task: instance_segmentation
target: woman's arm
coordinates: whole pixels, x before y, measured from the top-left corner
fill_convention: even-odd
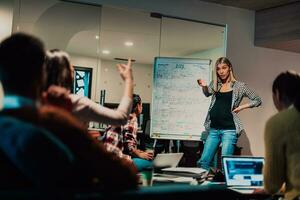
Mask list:
[[[260,97],[252,90],[245,84],[244,84],[243,88],[244,96],[248,97],[250,99],[249,103],[244,104],[239,106],[232,111],[236,113],[237,113],[241,111],[242,110],[249,108],[256,107],[260,106],[262,103],[262,101]]]
[[[153,158],[153,153],[147,152],[137,149],[132,149],[131,154],[136,157],[147,160],[152,160]]]
[[[210,83],[208,87],[203,79],[199,79],[197,80],[198,84],[202,87],[203,94],[207,97],[211,96],[213,92],[213,82]]]
[[[248,104],[248,108],[257,107],[261,105],[262,103],[262,101],[260,97],[252,90],[245,84],[244,85],[244,92],[245,96],[249,98],[250,100],[250,102]]]
[[[93,121],[98,122],[104,123],[112,125],[122,125],[126,124],[129,115],[131,110],[132,100],[132,99],[125,96],[122,99],[117,109],[115,110],[108,108],[94,102],[88,98],[86,97],[80,97],[77,95],[72,94],[70,95],[73,105],[73,113],[76,117],[85,122]]]
[[[130,113],[132,104],[133,86],[133,78],[131,64],[131,59],[128,59],[127,64],[118,64],[117,66],[121,77],[124,81],[125,85],[123,97],[117,109],[117,110],[106,108],[100,105],[95,103],[91,100],[87,98],[77,98],[71,95],[72,101],[75,106],[73,108],[73,113],[80,119],[86,122],[93,121],[105,123],[113,125],[124,125],[127,121],[127,119]]]
[[[125,83],[124,94],[123,96],[127,96],[127,97],[132,99],[133,91],[133,82],[132,67],[131,60],[129,57],[127,64],[117,64],[118,70],[120,74],[121,77]]]

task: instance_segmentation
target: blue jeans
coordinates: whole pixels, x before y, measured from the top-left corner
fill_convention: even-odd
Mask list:
[[[212,161],[221,142],[222,144],[222,156],[227,155],[233,155],[235,146],[237,142],[237,137],[236,130],[224,130],[210,129],[209,134],[205,143],[201,158],[199,159],[197,163],[198,167],[205,168],[203,169],[209,170]]]
[[[132,158],[132,160],[134,164],[137,168],[139,172],[140,172],[147,168],[151,168],[152,166],[152,161],[147,160],[139,158]]]

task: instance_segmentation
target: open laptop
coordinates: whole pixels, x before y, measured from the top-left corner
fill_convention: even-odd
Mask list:
[[[159,169],[171,167],[176,167],[180,161],[183,155],[183,153],[167,153],[163,154],[157,154],[153,161],[153,164],[154,168],[158,168]]]
[[[241,193],[245,194],[249,194],[253,193],[255,189],[263,188],[263,171],[264,158],[260,157],[252,157],[232,156],[222,156],[222,161],[224,172],[226,183],[228,188]]]

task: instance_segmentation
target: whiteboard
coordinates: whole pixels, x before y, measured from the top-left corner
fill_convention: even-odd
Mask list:
[[[211,80],[211,68],[210,66],[211,60],[194,59],[186,58],[178,58],[156,57],[153,69],[153,79],[151,121],[150,134],[151,138],[164,139],[187,140],[200,140],[202,132],[205,131],[204,123],[210,103],[210,98],[205,97],[200,86],[198,84],[196,80],[200,78],[205,80],[209,84]]]

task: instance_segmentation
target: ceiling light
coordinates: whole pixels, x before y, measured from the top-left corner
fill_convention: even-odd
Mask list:
[[[127,46],[133,46],[133,42],[129,41],[128,41],[124,43],[126,47]]]
[[[110,51],[108,50],[102,50],[102,53],[105,54],[110,54]]]
[[[97,35],[96,34],[95,39],[99,40],[99,35]]]

